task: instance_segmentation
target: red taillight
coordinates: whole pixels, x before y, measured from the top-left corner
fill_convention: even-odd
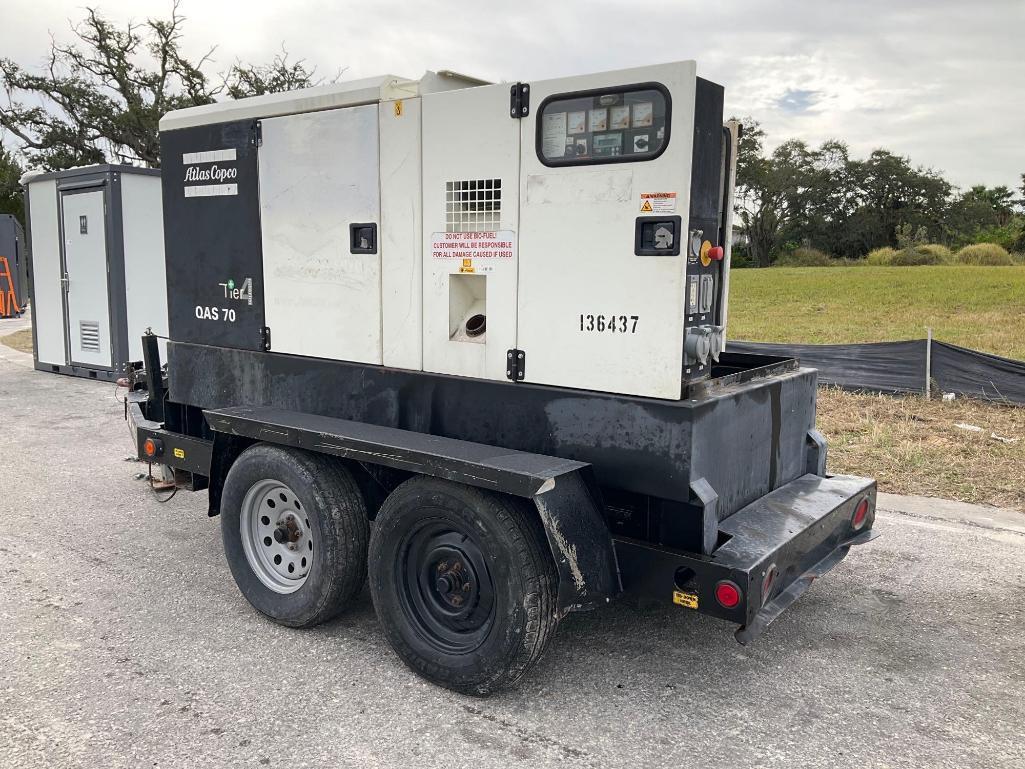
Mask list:
[[[142,448],[146,457],[153,458],[158,456],[162,453],[163,447],[162,443],[159,439],[151,438],[147,438],[144,442]]]
[[[723,607],[727,609],[732,609],[737,607],[741,601],[741,592],[739,587],[731,581],[724,580],[717,583],[715,590],[715,597],[718,603]]]
[[[865,523],[868,516],[869,508],[869,502],[867,498],[863,498],[858,504],[852,518],[852,527],[856,530],[860,529]]]

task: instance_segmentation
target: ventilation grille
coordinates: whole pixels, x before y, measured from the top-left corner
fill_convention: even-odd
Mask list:
[[[99,323],[95,321],[80,321],[80,346],[83,351],[100,353],[100,342]]]
[[[502,184],[501,179],[483,179],[479,180],[450,181],[446,183],[446,232],[463,232],[496,231],[500,229]]]

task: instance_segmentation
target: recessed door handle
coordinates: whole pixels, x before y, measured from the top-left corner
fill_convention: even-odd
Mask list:
[[[352,223],[350,226],[350,253],[355,254],[377,254],[377,223]]]

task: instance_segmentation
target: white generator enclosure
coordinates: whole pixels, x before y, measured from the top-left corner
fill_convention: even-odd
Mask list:
[[[31,248],[33,295],[32,309],[36,369],[110,380],[127,370],[129,362],[142,360],[141,336],[149,329],[156,334],[167,336],[167,307],[160,181],[159,171],[122,166],[103,165],[24,177]]]
[[[455,375],[669,399],[684,398],[688,384],[708,378],[724,345],[737,125],[723,125],[723,88],[698,77],[692,61],[531,83],[489,84],[452,73],[429,73],[418,81],[387,76],[176,111],[161,120],[171,340]]]

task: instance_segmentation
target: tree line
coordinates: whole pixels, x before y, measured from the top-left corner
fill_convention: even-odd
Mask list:
[[[23,220],[23,203],[19,180],[24,168],[58,170],[99,163],[123,163],[153,167],[160,166],[159,120],[168,111],[212,103],[221,98],[234,99],[313,86],[324,82],[303,60],[291,60],[284,49],[265,64],[235,61],[222,72],[212,72],[215,48],[194,59],[186,55],[181,46],[185,19],[175,1],[169,18],[151,18],[139,23],[114,24],[93,8],[86,8],[84,19],[72,26],[74,42],[66,45],[52,41],[43,66],[29,69],[7,58],[0,58],[0,100],[0,128],[19,143],[18,154],[0,144],[0,212],[13,213]]]
[[[879,148],[863,159],[852,158],[845,143],[832,139],[815,148],[800,140],[788,140],[769,153],[764,150],[765,133],[757,122],[747,119],[738,149],[736,225],[740,236],[734,250],[736,261],[766,266],[799,247],[814,248],[833,256],[850,259],[860,258],[876,248],[901,246],[902,236],[909,231],[919,233],[921,239],[955,248],[977,242],[997,243],[1008,250],[1025,251],[1025,173],[1020,188],[974,186],[967,190],[958,190],[937,171],[914,166],[909,159]]]
[[[170,16],[116,26],[95,9],[87,8],[83,19],[72,27],[75,43],[52,42],[43,67],[31,69],[0,57],[0,128],[20,144],[16,153],[0,145],[0,212],[14,213],[23,220],[23,202],[19,179],[24,168],[51,170],[111,162],[160,167],[159,119],[168,111],[230,99],[307,87],[324,82],[303,60],[291,60],[284,50],[264,64],[244,63],[237,59],[221,73],[212,72],[215,48],[194,59],[181,50],[184,19],[176,2]],[[1021,189],[977,186],[962,192],[935,171],[913,166],[910,160],[880,148],[864,159],[852,158],[844,142],[828,140],[816,149],[799,140],[786,141],[771,152],[764,151],[765,134],[757,123],[747,119],[738,154],[735,262],[766,266],[799,247],[811,247],[840,258],[860,258],[877,247],[897,245],[901,232],[912,230],[933,242],[956,247],[970,242],[996,242],[1010,250],[1025,251],[1025,173]]]

